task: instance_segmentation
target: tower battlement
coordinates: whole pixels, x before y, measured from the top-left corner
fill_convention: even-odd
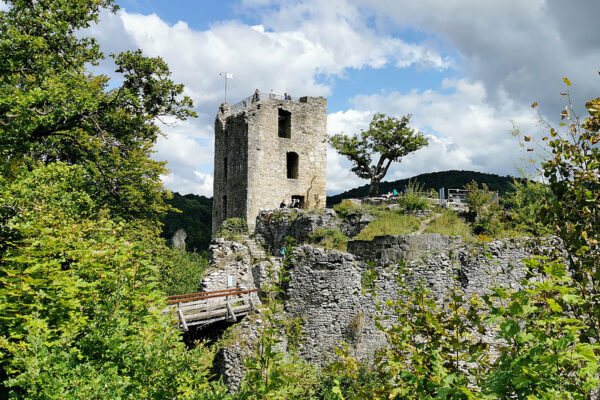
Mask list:
[[[219,109],[215,122],[215,145],[213,199],[213,235],[224,220],[238,217],[246,219],[250,231],[254,230],[256,217],[261,210],[278,208],[283,199],[288,205],[294,199],[300,202],[301,207],[310,209],[326,207],[326,142],[327,100],[322,97],[303,97],[293,101],[272,97],[248,104],[241,108],[233,108],[224,102]]]

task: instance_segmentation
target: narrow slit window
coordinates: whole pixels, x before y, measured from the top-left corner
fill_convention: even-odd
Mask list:
[[[287,178],[290,179],[297,179],[298,177],[298,170],[299,158],[297,153],[293,152],[288,152],[286,156]]]
[[[278,136],[284,138],[291,138],[291,112],[287,111],[280,108],[278,111]]]
[[[224,157],[223,164],[224,175],[224,179],[227,180],[228,176],[228,162],[227,157]]]

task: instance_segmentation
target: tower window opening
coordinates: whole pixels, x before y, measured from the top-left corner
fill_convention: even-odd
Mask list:
[[[224,157],[223,162],[224,179],[227,180],[228,176],[228,162],[227,157]]]
[[[288,152],[286,155],[287,179],[297,179],[298,177],[298,170],[299,158],[297,153],[293,152]]]
[[[278,136],[284,138],[291,138],[291,112],[287,111],[280,108],[278,110]]]

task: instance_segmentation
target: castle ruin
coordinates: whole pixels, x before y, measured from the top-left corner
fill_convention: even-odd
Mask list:
[[[277,208],[283,200],[288,205],[294,200],[300,203],[300,208],[311,209],[326,207],[326,135],[327,101],[324,97],[302,97],[297,100],[283,100],[274,95],[258,101],[247,100],[233,107],[223,102],[218,112],[215,122],[215,138],[212,231],[214,235],[223,221],[230,218],[245,218],[250,232],[254,231],[256,218],[260,211]]]

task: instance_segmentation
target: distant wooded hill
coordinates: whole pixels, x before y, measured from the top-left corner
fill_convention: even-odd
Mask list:
[[[182,211],[181,213],[169,212],[163,220],[164,225],[162,236],[169,241],[178,229],[183,228],[187,234],[186,243],[186,250],[200,252],[208,249],[211,238],[212,199],[192,194],[182,195],[175,192],[172,200],[168,201],[170,205]],[[443,188],[462,188],[468,183],[474,180],[480,184],[486,183],[490,190],[498,191],[501,196],[512,189],[511,184],[515,178],[508,176],[501,176],[492,174],[469,171],[461,171],[454,170],[448,171],[422,174],[409,179],[424,185],[425,190]],[[367,196],[369,187],[367,184],[333,196],[327,197],[327,206],[329,207],[347,198],[354,198]],[[380,193],[390,192],[394,189],[400,191],[407,186],[409,178],[390,182],[381,182],[379,189]]]
[[[480,184],[486,183],[490,190],[499,192],[500,196],[512,190],[511,184],[515,178],[510,176],[501,176],[493,174],[470,171],[464,171],[452,170],[446,171],[422,174],[408,179],[403,179],[390,182],[385,181],[380,183],[379,192],[381,194],[393,191],[394,188],[400,191],[408,185],[409,180],[419,182],[427,190],[433,189],[438,190],[441,188],[462,189],[468,182],[475,181]],[[327,206],[330,207],[341,202],[343,199],[364,197],[368,195],[369,185],[364,185],[336,195],[327,197]]]
[[[186,250],[200,252],[208,249],[210,243],[211,237],[212,205],[212,198],[191,194],[181,195],[174,191],[173,198],[167,202],[173,207],[182,211],[181,213],[173,212],[169,212],[163,219],[163,231],[162,236],[170,242],[171,238],[178,229],[183,228],[187,234],[186,243]]]

